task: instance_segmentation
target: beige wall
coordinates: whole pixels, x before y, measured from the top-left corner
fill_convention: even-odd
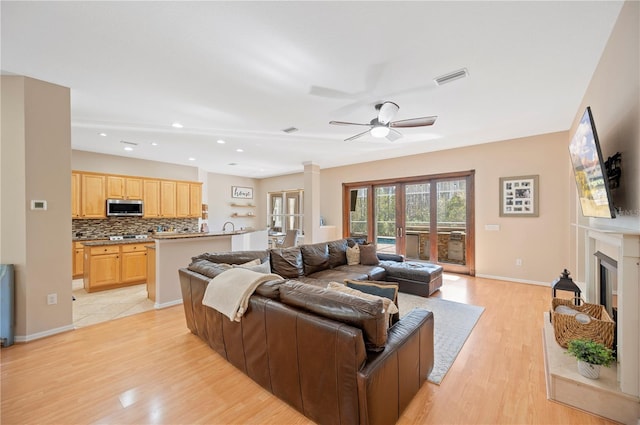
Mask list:
[[[26,341],[72,328],[71,255],[71,212],[70,173],[71,168],[70,101],[69,89],[29,78],[2,76],[2,205],[0,262],[16,264],[16,320],[15,333],[16,341]],[[30,200],[47,200],[48,207],[46,211],[30,211]],[[47,305],[47,294],[57,294],[58,304]]]
[[[233,208],[230,203],[243,204],[252,204],[258,206],[261,201],[257,187],[257,180],[250,178],[226,175],[213,173],[209,173],[207,180],[207,196],[209,208],[209,219],[207,220],[210,231],[218,231],[222,230],[223,224],[228,221],[232,221],[237,231],[241,228],[252,227],[258,229],[264,229],[266,221],[260,219],[257,208]],[[231,186],[250,187],[254,189],[254,195],[253,199],[235,199],[231,197]],[[251,210],[257,215],[254,217],[230,217],[234,212],[240,214],[245,214]],[[226,228],[229,230],[230,226]]]
[[[72,150],[72,170],[97,172],[108,174],[118,174],[145,177],[171,179],[177,180],[200,181],[197,167],[184,166],[155,161],[89,152],[85,151]]]
[[[570,208],[569,223],[615,226],[640,232],[640,3],[636,1],[627,1],[624,5],[581,104],[576,113],[570,134],[574,133],[586,106],[591,107],[603,154],[605,158],[619,151],[622,155],[622,175],[620,188],[613,192],[614,203],[623,209],[623,214],[613,220],[584,218],[577,203],[577,196],[572,174],[570,178]],[[576,271],[576,281],[584,282],[584,231],[571,226],[571,269]]]
[[[321,213],[327,220],[328,224],[336,224],[341,235],[342,199],[342,183],[369,180],[426,175],[458,171],[475,170],[476,265],[476,275],[500,277],[519,281],[547,283],[555,279],[566,265],[568,258],[568,229],[566,225],[567,209],[567,172],[568,154],[566,148],[567,132],[556,133],[462,148],[321,170]],[[499,177],[539,175],[540,195],[540,215],[536,218],[508,218],[499,216]],[[483,227],[488,224],[500,224],[500,231],[488,231]],[[515,266],[516,257],[522,259],[522,266]]]

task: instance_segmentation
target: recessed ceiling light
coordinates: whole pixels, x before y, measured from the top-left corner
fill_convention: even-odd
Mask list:
[[[124,149],[126,151],[133,151],[133,148],[129,146],[125,146]]]
[[[178,122],[174,122],[173,124],[172,122],[172,127],[177,128],[183,128],[183,125],[182,124]]]
[[[102,137],[106,137],[107,135],[106,133],[102,132],[97,134]]]
[[[151,145],[154,146],[158,146],[158,143],[156,142],[152,142]]]
[[[239,153],[244,152],[244,150],[240,148],[239,148],[235,150],[237,151],[235,152],[241,152]]]
[[[224,144],[227,142],[221,139],[220,139],[216,141],[218,142],[216,143],[220,144]]]
[[[193,157],[189,157],[188,160],[190,161],[194,161],[197,159]]]

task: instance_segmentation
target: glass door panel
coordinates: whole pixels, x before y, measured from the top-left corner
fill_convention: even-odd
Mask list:
[[[367,239],[368,233],[368,188],[360,188],[358,189],[354,189],[350,191],[350,201],[349,224],[349,236],[356,238],[363,238]]]
[[[466,248],[467,228],[466,179],[437,181],[437,221],[436,238],[438,262],[459,265],[466,265]]]
[[[374,217],[375,227],[375,238],[371,238],[376,242],[378,252],[396,253],[396,238],[397,234],[396,215],[396,185],[389,186],[378,186],[374,188],[375,195],[374,202],[375,213]]]
[[[405,245],[404,253],[407,259],[422,260],[430,260],[430,219],[431,215],[430,206],[430,191],[431,185],[428,181],[424,183],[410,184],[404,185],[405,211],[404,227]]]

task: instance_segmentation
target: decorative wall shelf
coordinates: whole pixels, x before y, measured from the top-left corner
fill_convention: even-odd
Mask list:
[[[249,208],[255,208],[255,205],[249,204],[242,204],[232,203],[230,204],[232,207]]]
[[[232,217],[241,218],[239,217],[250,218],[254,218],[256,217],[255,214],[251,213],[243,214],[236,213],[232,213],[231,216]]]

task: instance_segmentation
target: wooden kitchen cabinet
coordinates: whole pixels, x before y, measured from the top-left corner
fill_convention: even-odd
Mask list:
[[[190,183],[190,196],[189,217],[200,218],[202,214],[202,183]]]
[[[128,244],[121,246],[121,283],[145,282],[147,273],[147,261],[146,244]]]
[[[160,216],[168,218],[176,217],[176,181],[160,180]]]
[[[106,175],[106,199],[120,199],[143,200],[143,179],[140,178],[111,175]]]
[[[84,246],[84,289],[88,292],[92,292],[146,282],[147,273],[146,250],[147,243],[88,246]]]
[[[81,200],[80,204],[81,210],[80,218],[106,218],[106,193],[105,176],[103,175],[91,174],[81,174]]]
[[[186,182],[176,182],[176,216],[181,218],[190,216],[190,183]]]
[[[71,206],[72,218],[81,218],[81,177],[79,173],[72,173],[71,178]]]
[[[106,289],[117,286],[120,281],[120,247],[117,245],[103,246],[91,247],[85,246],[84,251],[84,289],[88,292],[92,292],[102,289]]]
[[[72,258],[73,262],[72,269],[72,278],[76,279],[82,277],[84,270],[84,246],[81,242],[72,242]]]
[[[145,218],[155,218],[160,217],[160,180],[149,180],[145,179],[143,183],[144,188],[143,191],[144,195],[143,199],[144,205],[143,205]]]

